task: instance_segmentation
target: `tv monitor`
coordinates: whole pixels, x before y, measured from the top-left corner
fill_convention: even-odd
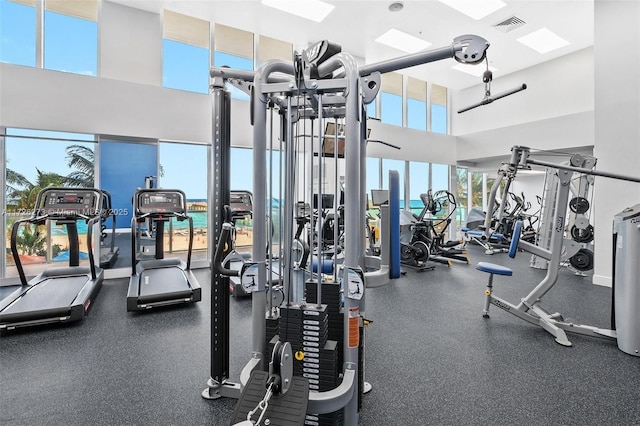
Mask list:
[[[378,207],[382,205],[388,204],[389,198],[389,194],[388,190],[376,189],[372,189],[371,192],[371,201],[373,206]]]
[[[333,194],[322,194],[322,205],[321,209],[329,209],[333,208],[334,196]],[[318,209],[318,194],[314,194],[313,205],[313,209]]]
[[[327,122],[323,140],[323,156],[328,157],[334,157],[335,153],[336,131],[336,122]],[[339,123],[337,130],[338,140],[338,158],[344,158],[345,150],[345,142],[344,125]],[[368,139],[372,130],[368,127],[366,138]]]

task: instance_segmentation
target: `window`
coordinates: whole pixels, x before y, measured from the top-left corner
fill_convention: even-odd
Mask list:
[[[220,24],[215,24],[215,33],[214,63],[215,67],[228,66],[235,69],[250,70],[254,69],[254,37],[253,33],[225,26]],[[232,97],[238,99],[249,100],[249,96],[245,93],[233,86],[227,85]]]
[[[409,184],[410,208],[413,213],[420,214],[424,206],[424,205],[420,197],[421,194],[426,193],[429,187],[429,163],[421,162],[409,162],[409,172],[410,180]]]
[[[367,117],[376,119],[377,117],[377,101],[378,97],[376,97],[372,102],[366,105]]]
[[[4,62],[27,66],[36,67],[36,19],[35,0],[0,0],[0,62]]]
[[[72,1],[52,0],[46,0],[44,18],[44,68],[54,70],[94,76],[97,75],[98,5],[97,0]]]
[[[5,222],[6,248],[10,247],[11,227],[16,220],[28,217],[35,204],[36,198],[41,189],[48,186],[94,186],[94,135],[62,133],[19,129],[6,129],[5,145],[6,149],[6,182],[5,195],[7,212]],[[57,261],[68,248],[66,226],[49,223],[45,226],[20,228],[17,239],[17,246],[23,264],[44,264]],[[10,254],[7,258],[7,269],[5,276],[18,276],[13,258]],[[80,238],[80,251],[87,255],[86,238]],[[87,229],[86,224],[79,222],[78,231],[80,235],[86,235]]]
[[[457,186],[455,195],[457,203],[456,216],[456,220],[459,226],[463,225],[466,221],[466,216],[468,209],[469,184],[468,180],[469,174],[467,168],[456,168],[457,180]]]
[[[431,132],[435,133],[446,134],[448,133],[447,126],[447,88],[433,84],[431,87]]]
[[[381,121],[384,123],[399,126],[403,126],[403,112],[402,103],[403,79],[402,74],[396,73],[386,73],[381,75],[381,89],[380,93],[381,113]]]
[[[471,182],[470,188],[471,194],[471,207],[482,208],[483,204],[483,190],[482,192],[483,184],[483,180],[484,174],[480,172],[470,172]]]
[[[432,183],[431,188],[434,192],[440,190],[449,190],[449,165],[437,164],[433,163],[432,166]]]
[[[379,158],[367,157],[366,160],[366,182],[365,184],[366,192],[369,198],[370,206],[371,204],[371,189],[381,189],[380,174],[381,163]]]
[[[410,77],[408,77],[407,84],[407,127],[413,129],[427,131],[427,113],[426,109],[427,93],[427,86],[426,82]]]
[[[207,257],[208,190],[207,185],[207,146],[181,143],[164,143],[159,143],[159,155],[160,173],[158,186],[165,188],[176,188],[185,192],[188,212],[193,221],[194,229],[193,245],[194,259]],[[188,228],[188,222],[173,218],[166,233],[170,235],[167,252],[183,251],[187,250],[188,236],[185,232]],[[185,167],[185,160],[188,161],[189,166]]]
[[[231,190],[241,190],[253,192],[253,150],[245,148],[231,148],[230,157],[230,186]],[[236,221],[236,245],[245,247],[252,246],[253,242],[252,233],[252,226],[253,228],[252,218],[245,218]]]
[[[209,22],[170,11],[164,9],[163,22],[163,87],[177,89],[207,94],[209,90],[209,53],[210,37]]]

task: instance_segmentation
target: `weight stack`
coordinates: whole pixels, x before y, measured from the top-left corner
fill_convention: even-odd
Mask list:
[[[328,314],[326,305],[321,305],[318,309],[317,305],[293,305],[286,307],[282,307],[280,313],[279,340],[290,342],[294,354],[300,350],[304,355],[301,360],[294,359],[293,374],[308,379],[310,392],[327,391],[335,388],[339,382],[338,343],[328,339]],[[334,425],[341,424],[343,416],[341,411],[339,412],[320,415],[308,414],[305,421],[305,425]]]
[[[270,318],[268,317],[265,318],[266,326],[266,341],[267,347],[270,347],[270,353],[266,356],[270,357],[272,353],[273,348],[272,343],[272,339],[279,335],[280,316],[279,311]]]
[[[342,311],[342,296],[339,282],[332,282],[324,281],[322,284],[322,303],[327,305],[328,321],[329,339],[338,342],[338,365],[342,367],[343,363],[344,318]],[[305,296],[307,303],[317,303],[317,281],[306,281],[305,288]]]
[[[342,307],[342,296],[340,283],[333,281],[322,281],[322,303],[327,305],[328,325],[328,335],[329,341],[336,341],[337,360],[336,375],[336,387],[339,383],[338,376],[342,372],[343,356],[344,317]],[[343,423],[343,409],[334,413],[317,416],[317,419],[313,418],[308,420],[308,425],[339,425]],[[307,303],[317,303],[317,280],[310,280],[305,283],[305,296]]]

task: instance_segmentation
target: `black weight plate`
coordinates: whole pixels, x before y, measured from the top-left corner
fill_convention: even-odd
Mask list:
[[[569,201],[569,206],[572,212],[579,214],[583,214],[588,211],[590,206],[589,202],[586,198],[580,197],[575,197]]]
[[[576,254],[569,259],[570,264],[576,269],[580,271],[587,271],[593,268],[594,261],[593,252],[590,250],[583,248],[581,248]]]
[[[577,242],[582,243],[588,243],[592,241],[594,237],[594,229],[592,225],[588,225],[588,227],[584,229],[577,228],[574,224],[571,229],[571,235],[573,239]]]

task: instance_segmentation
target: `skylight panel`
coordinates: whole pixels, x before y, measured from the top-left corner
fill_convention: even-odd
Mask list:
[[[415,53],[429,47],[431,43],[402,31],[392,28],[380,36],[374,41],[408,53]]]
[[[570,43],[547,28],[545,27],[517,39],[521,43],[533,49],[542,54],[547,53],[565,46],[569,45]]]
[[[319,0],[262,0],[262,4],[298,16],[317,22],[322,22],[334,8],[335,6]]]
[[[505,2],[498,0],[438,0],[442,3],[476,20],[479,20],[506,6]]]

